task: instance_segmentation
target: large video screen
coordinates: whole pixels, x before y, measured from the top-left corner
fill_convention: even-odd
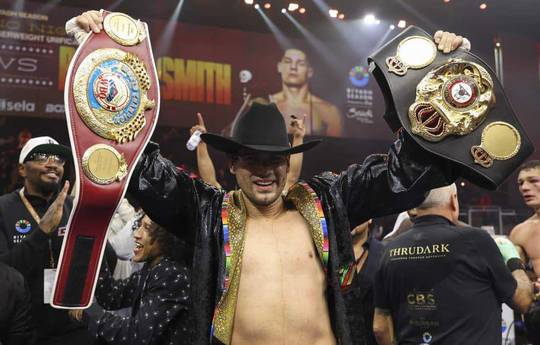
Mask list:
[[[177,23],[170,35],[165,35],[167,21],[140,18],[148,23],[161,88],[161,110],[158,124],[182,128],[191,127],[196,121],[196,112],[202,112],[209,131],[227,133],[245,97],[260,98],[276,103],[288,123],[292,116],[304,117],[307,135],[367,138],[388,138],[390,133],[382,117],[384,110],[383,100],[377,84],[368,72],[367,57],[384,38],[385,29],[367,34],[355,22],[337,23],[344,39],[330,42],[321,42],[316,39],[287,39],[288,43],[278,42],[274,35],[181,23]],[[57,6],[43,15],[43,4],[25,2],[24,12],[0,7],[0,115],[57,118],[64,118],[64,85],[67,68],[76,48],[74,40],[64,34],[64,23],[83,10],[74,8]]]

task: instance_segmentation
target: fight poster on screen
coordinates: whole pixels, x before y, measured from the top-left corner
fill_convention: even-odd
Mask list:
[[[316,44],[300,38],[289,38],[287,46],[281,46],[272,34],[250,32],[189,24],[178,22],[170,34],[165,34],[167,21],[141,18],[148,23],[160,82],[161,102],[159,125],[189,128],[196,122],[196,112],[203,112],[209,131],[227,133],[245,97],[260,98],[277,103],[288,122],[291,115],[306,116],[306,128],[308,135],[320,136],[353,137],[369,139],[388,137],[389,131],[382,117],[384,110],[383,98],[375,81],[369,73],[366,58],[381,42],[384,32],[373,32],[371,36],[360,34],[356,22],[338,24],[344,40]],[[65,35],[64,26],[66,20],[82,12],[82,9],[56,6],[54,11],[44,11],[44,4],[25,2],[24,12],[11,10],[11,6],[0,6],[0,115],[64,119],[63,93],[66,72],[76,48],[75,40]],[[292,102],[287,96],[289,87],[298,89],[306,85],[308,92],[301,102]]]

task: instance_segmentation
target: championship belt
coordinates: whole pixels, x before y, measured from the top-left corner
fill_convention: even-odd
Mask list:
[[[383,92],[386,105],[385,119],[394,132],[402,128],[409,133],[422,148],[436,155],[455,162],[461,167],[461,176],[482,187],[495,190],[533,151],[533,147],[523,128],[511,107],[501,85],[494,72],[478,57],[462,48],[447,54],[438,51],[432,37],[418,27],[410,26],[369,57],[370,68]]]
[[[106,234],[111,219],[126,190],[130,175],[150,138],[157,122],[159,107],[159,85],[152,52],[147,25],[124,14],[104,12],[103,30],[98,34],[90,33],[75,53],[68,71],[65,88],[66,113],[76,174],[77,194],[67,227],[67,232],[62,247],[51,304],[59,308],[85,308],[91,304],[106,242]]]

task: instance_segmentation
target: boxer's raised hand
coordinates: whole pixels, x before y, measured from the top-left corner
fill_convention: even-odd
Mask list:
[[[75,21],[78,27],[88,32],[92,31],[95,33],[99,33],[103,28],[103,17],[100,12],[95,10],[90,10],[92,11],[87,11],[76,17]]]
[[[434,35],[434,42],[438,45],[438,49],[445,53],[449,53],[461,47],[462,48],[468,51],[472,48],[469,40],[465,38],[454,33],[446,32],[447,31],[438,30]]]

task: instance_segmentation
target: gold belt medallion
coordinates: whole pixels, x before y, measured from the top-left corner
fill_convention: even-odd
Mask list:
[[[111,146],[104,144],[96,144],[87,149],[84,154],[82,160],[82,165],[84,173],[89,179],[98,184],[105,185],[120,181],[127,173],[127,164],[123,156]]]
[[[450,135],[466,135],[476,129],[486,118],[489,110],[495,102],[492,79],[487,70],[478,64],[458,59],[450,59],[447,63],[430,71],[417,85],[415,102],[409,108],[408,112],[412,132],[426,140],[434,142],[438,142]]]
[[[121,143],[132,141],[145,125],[144,111],[154,108],[155,102],[148,99],[147,95],[151,82],[145,65],[136,55],[112,48],[105,48],[94,51],[83,60],[75,74],[73,90],[76,108],[83,121],[93,132],[102,137]]]
[[[409,68],[414,69],[421,69],[431,64],[434,60],[437,53],[437,49],[435,43],[429,38],[421,36],[410,36],[400,42],[397,48],[396,55],[388,58],[386,60],[388,71],[400,76],[404,76]]]
[[[521,146],[521,137],[518,130],[510,124],[502,121],[499,121],[488,124],[483,130],[481,138],[481,145],[471,147],[471,155],[473,156],[475,163],[487,168],[491,167],[494,159],[497,160],[506,160],[512,158],[518,153]]]
[[[119,44],[126,46],[132,46],[138,44],[147,37],[143,24],[139,20],[135,20],[126,14],[117,12],[114,12],[107,15],[104,20],[103,25],[104,30],[110,38]]]

